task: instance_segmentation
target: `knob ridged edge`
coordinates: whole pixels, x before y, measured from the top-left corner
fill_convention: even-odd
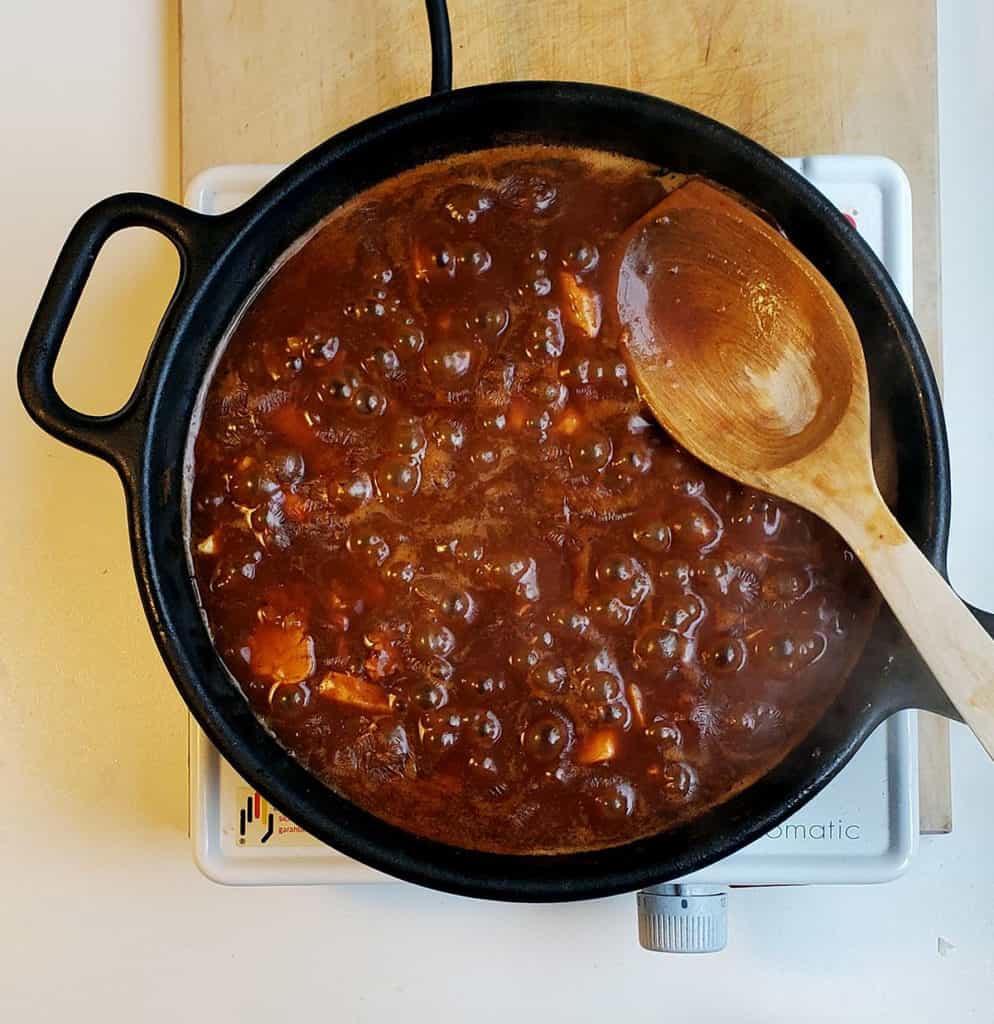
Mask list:
[[[718,952],[727,944],[727,888],[668,885],[640,891],[637,896],[639,941],[643,948],[653,952],[694,953]]]

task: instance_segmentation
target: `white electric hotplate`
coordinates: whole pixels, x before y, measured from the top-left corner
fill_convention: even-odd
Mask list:
[[[878,728],[837,778],[792,818],[746,848],[682,881],[710,885],[868,883],[892,880],[906,868],[918,845],[918,817],[916,713],[900,712]],[[238,885],[343,884],[396,881],[341,854],[305,833],[254,790],[223,760],[191,718],[190,739],[191,834],[196,862],[205,875],[219,883]],[[827,155],[788,160],[844,212],[884,263],[909,307],[912,303],[911,193],[906,174],[892,161],[882,157]],[[190,184],[186,205],[205,214],[222,214],[246,200],[282,169],[281,165],[220,166],[203,172]]]

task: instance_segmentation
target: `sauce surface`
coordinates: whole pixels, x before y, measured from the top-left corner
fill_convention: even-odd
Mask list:
[[[604,303],[614,292],[606,256],[616,238],[663,195],[651,168],[625,159],[575,150],[507,148],[427,166],[377,186],[335,213],[274,272],[237,323],[206,392],[194,453],[190,544],[198,588],[217,649],[257,715],[310,771],[356,804],[410,831],[459,846],[505,852],[561,852],[614,845],[673,825],[722,801],[780,761],[832,702],[862,649],[877,607],[876,593],[839,538],[813,516],[713,473],[674,445],[643,408],[606,322]]]

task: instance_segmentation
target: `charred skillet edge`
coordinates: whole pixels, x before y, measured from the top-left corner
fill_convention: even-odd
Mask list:
[[[165,199],[141,193],[122,193],[101,201],[84,213],[72,228],[60,252],[26,336],[18,364],[18,390],[29,416],[46,432],[72,446],[102,458],[114,465],[130,492],[134,490],[149,407],[163,352],[179,327],[185,310],[214,268],[235,227],[234,218],[212,218],[196,214]],[[54,383],[54,368],[67,331],[93,267],[104,244],[115,232],[132,227],[145,227],[159,232],[172,242],[181,259],[177,285],[160,322],[134,390],[122,407],[112,414],[97,416],[83,414],[69,406],[58,393]]]

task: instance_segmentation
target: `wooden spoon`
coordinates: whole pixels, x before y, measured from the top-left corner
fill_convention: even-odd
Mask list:
[[[622,344],[634,379],[650,409],[674,438],[702,461],[738,481],[794,502],[826,520],[852,547],[950,699],[992,757],[994,753],[994,643],[899,525],[880,495],[872,469],[867,371],[858,332],[842,300],[814,266],[767,222],[726,193],[696,178],[669,194],[620,240],[617,295]]]

